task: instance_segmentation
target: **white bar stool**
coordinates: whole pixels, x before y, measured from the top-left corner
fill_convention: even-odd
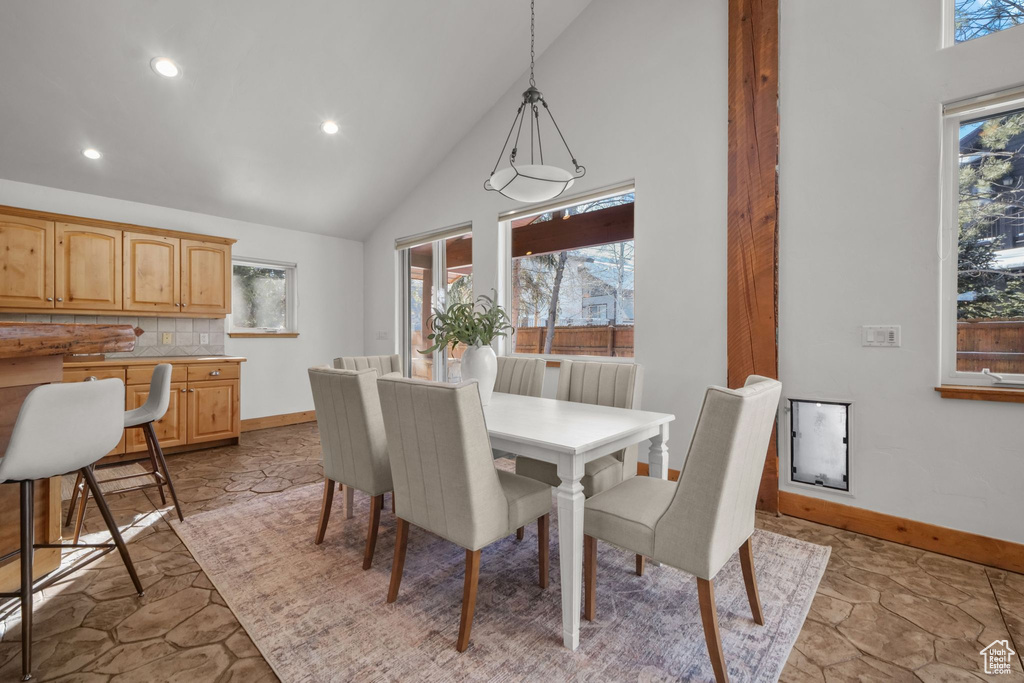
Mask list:
[[[124,384],[116,378],[92,382],[42,385],[32,390],[23,402],[6,451],[0,462],[0,483],[20,482],[20,549],[0,558],[0,563],[20,553],[21,583],[19,592],[0,593],[0,598],[20,598],[22,633],[22,681],[31,679],[31,643],[33,594],[59,581],[72,572],[112,551],[118,550],[139,596],[143,596],[143,589],[121,535],[90,467],[117,444],[122,435],[125,394]],[[65,474],[77,469],[94,496],[114,543],[103,544],[34,544],[34,481]],[[96,548],[102,551],[33,583],[33,550],[42,548]]]
[[[153,426],[155,422],[163,418],[169,406],[172,369],[171,364],[160,364],[155,367],[151,380],[149,393],[145,404],[139,408],[124,412],[124,428],[141,428],[145,436],[151,468],[148,472],[115,477],[99,481],[101,484],[149,476],[153,476],[154,482],[120,489],[115,492],[120,493],[154,487],[158,487],[162,504],[167,504],[163,488],[165,484],[170,493],[179,520],[183,522],[183,514],[172,483],[166,461]],[[89,492],[86,488],[81,474],[79,474],[72,494],[65,526],[70,525],[75,509],[76,502],[81,494],[74,536],[75,543],[79,540],[85,516]]]

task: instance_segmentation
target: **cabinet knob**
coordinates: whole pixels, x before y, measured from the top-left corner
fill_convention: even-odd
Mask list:
[[[175,303],[176,307],[180,307],[182,305],[179,303]]]
[[[211,372],[210,371],[210,376],[218,376],[222,373],[221,372],[220,370],[216,370]]]
[[[187,389],[183,388],[179,391],[181,391],[181,393],[185,393]]]
[[[187,307],[187,304],[183,304],[185,303],[181,304],[182,309],[183,308]]]
[[[195,391],[194,388],[189,388],[188,390],[189,392],[193,392]]]
[[[95,376],[87,376],[83,381],[89,382],[93,381],[97,381],[98,378]]]
[[[51,302],[53,301],[53,297],[47,297],[46,301]]]
[[[62,297],[58,297],[56,300],[59,302],[63,302],[63,298]]]

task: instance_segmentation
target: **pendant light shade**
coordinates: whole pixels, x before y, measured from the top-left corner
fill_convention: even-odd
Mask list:
[[[536,87],[534,75],[534,0],[531,0],[531,44],[530,87],[522,94],[522,100],[493,170],[484,184],[486,190],[495,191],[510,199],[526,203],[534,203],[549,200],[559,195],[572,186],[575,180],[584,176],[587,170],[577,162],[555,120],[543,95]],[[573,166],[573,171],[554,165],[545,163],[540,111],[542,107],[550,123],[548,134],[550,139],[552,127],[564,147]],[[529,134],[529,163],[517,165],[517,158],[520,154],[520,143]],[[508,157],[509,167],[498,169],[511,141],[512,147]],[[524,131],[526,118],[530,121],[529,129]]]

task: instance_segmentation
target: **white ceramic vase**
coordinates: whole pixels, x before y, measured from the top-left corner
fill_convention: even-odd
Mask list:
[[[493,391],[497,373],[497,361],[494,349],[488,345],[475,345],[466,349],[461,360],[461,373],[463,381],[473,379],[477,381],[482,405],[488,405]]]

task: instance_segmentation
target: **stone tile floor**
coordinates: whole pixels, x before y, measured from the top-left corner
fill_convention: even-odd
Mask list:
[[[785,681],[986,681],[979,651],[996,639],[1010,639],[1018,653],[1024,652],[1024,576],[994,569],[795,519],[758,516],[759,527],[832,547],[832,556],[804,627],[780,680]],[[35,680],[96,682],[113,681],[261,682],[277,680],[254,645],[167,522],[169,507],[161,507],[156,490],[109,495],[108,501],[122,529],[147,593],[138,599],[116,552],[74,574],[37,596],[33,649]],[[169,465],[186,515],[322,480],[317,429],[314,423],[246,433],[242,445],[172,456]],[[0,681],[18,680],[20,669],[20,626],[16,605],[0,607]],[[99,539],[106,533],[95,507],[91,505],[85,532]],[[1024,681],[1019,653],[1014,674],[997,678],[1000,682]]]

